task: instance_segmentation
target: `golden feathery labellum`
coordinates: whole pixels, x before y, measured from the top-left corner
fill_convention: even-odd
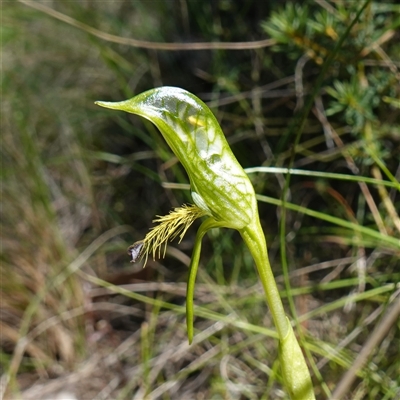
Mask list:
[[[179,234],[179,242],[182,240],[187,230],[196,219],[205,215],[206,215],[206,212],[195,205],[183,205],[182,207],[178,207],[171,211],[168,215],[160,216],[153,220],[157,225],[151,228],[143,240],[136,242],[128,248],[128,253],[132,258],[131,262],[135,262],[139,259],[145,258],[145,266],[149,254],[152,254],[153,259],[157,257],[160,258],[165,256],[167,241],[173,241]]]

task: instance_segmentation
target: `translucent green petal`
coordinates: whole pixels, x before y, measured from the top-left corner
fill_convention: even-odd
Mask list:
[[[239,229],[247,225],[252,219],[257,211],[257,205],[252,184],[233,154],[217,121],[210,109],[202,101],[192,94],[182,89],[173,87],[162,87],[147,91],[131,99],[117,103],[103,102],[96,102],[99,106],[120,110],[139,115],[148,119],[156,125],[175,154],[183,165],[187,172],[190,180],[193,200],[197,206],[209,213],[218,221],[224,221],[227,227]]]

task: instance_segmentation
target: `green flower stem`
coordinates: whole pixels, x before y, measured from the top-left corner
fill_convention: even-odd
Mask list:
[[[270,266],[265,238],[263,231],[260,224],[259,218],[255,218],[253,222],[248,226],[239,231],[242,237],[250,251],[255,262],[259,275],[262,284],[265,292],[267,303],[270,309],[279,337],[281,340],[285,337],[289,328],[286,316],[275,280]]]
[[[207,218],[200,226],[197,232],[195,240],[194,248],[192,254],[191,261],[189,269],[189,273],[187,286],[186,303],[186,318],[188,339],[190,344],[192,343],[194,334],[194,330],[193,326],[194,322],[194,291],[196,278],[198,269],[199,261],[201,251],[202,239],[205,233],[210,229],[223,226],[223,224],[219,223],[212,218]]]
[[[267,302],[279,336],[279,354],[281,362],[282,376],[291,399],[296,400],[311,400],[315,399],[311,378],[302,352],[291,325],[285,313],[282,303],[269,262],[265,237],[258,216],[246,227],[240,230],[241,235],[252,255],[256,265],[265,293]]]

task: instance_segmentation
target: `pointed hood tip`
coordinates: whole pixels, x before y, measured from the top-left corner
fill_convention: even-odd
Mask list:
[[[128,105],[131,99],[130,100],[126,100],[117,102],[101,101],[95,101],[94,104],[105,108],[123,111],[132,112],[133,112],[132,107],[133,106],[128,107]]]
[[[99,106],[109,108],[113,108],[113,105],[117,104],[115,102],[101,101],[95,101],[94,104]]]

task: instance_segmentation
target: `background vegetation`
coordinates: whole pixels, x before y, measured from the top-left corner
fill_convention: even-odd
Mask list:
[[[159,85],[182,86],[207,102],[216,114],[237,158],[245,168],[265,167],[249,174],[259,195],[259,207],[275,274],[311,367],[317,396],[321,400],[342,394],[349,399],[400,399],[400,326],[399,322],[400,238],[400,147],[399,102],[400,7],[396,1],[371,1],[338,51],[333,50],[362,4],[352,1],[209,1],[18,1],[2,2],[2,100],[1,315],[2,394],[7,398],[70,398],[83,399],[235,399],[284,398],[273,329],[251,258],[235,231],[215,230],[205,238],[196,295],[196,336],[192,347],[187,344],[184,311],[185,279],[196,228],[192,228],[181,244],[172,243],[164,260],[149,261],[146,269],[129,263],[126,247],[146,234],[155,215],[164,215],[173,207],[191,201],[185,173],[154,126],[136,117],[95,107],[94,100],[122,100]],[[291,175],[288,190],[284,192],[286,173],[269,167],[296,168],[311,172]],[[319,87],[316,83],[328,56],[336,56]],[[307,114],[307,101],[317,88],[310,110]],[[284,211],[280,206],[284,193],[288,202]]]

